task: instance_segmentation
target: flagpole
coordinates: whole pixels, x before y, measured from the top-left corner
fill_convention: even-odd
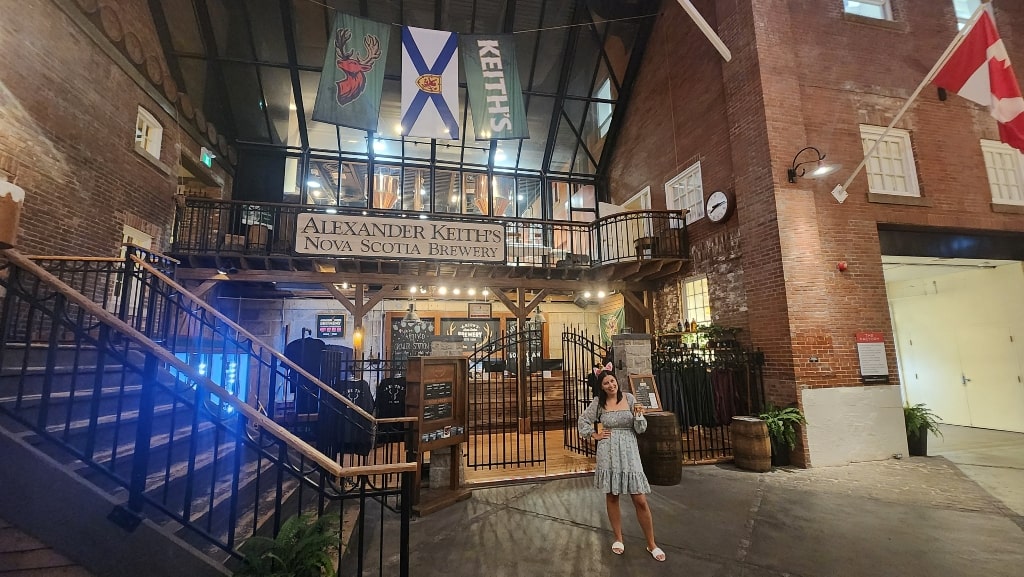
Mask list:
[[[718,51],[725,61],[729,62],[732,58],[731,52],[728,48],[699,12],[692,4],[690,0],[677,0],[681,6],[694,21],[702,32]]]
[[[942,55],[882,133],[877,139],[861,161],[848,178],[841,186],[841,191],[846,191],[865,166],[883,140],[906,112],[922,91],[931,81],[953,52],[960,46],[988,3],[986,1],[981,3],[972,16],[958,33]]]

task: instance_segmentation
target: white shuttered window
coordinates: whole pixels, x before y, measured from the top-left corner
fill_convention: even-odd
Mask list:
[[[1024,181],[1024,161],[1020,152],[1004,143],[988,140],[982,140],[981,145],[986,167],[993,203],[1000,204],[1024,205],[1024,190],[1021,185]]]
[[[892,128],[868,159],[866,170],[869,181],[869,189],[871,193],[920,197],[909,131]],[[864,154],[868,153],[885,130],[881,126],[860,125]]]
[[[685,217],[685,223],[689,224],[704,217],[704,201],[701,170],[700,162],[697,162],[665,184],[666,205],[668,210],[688,210]]]

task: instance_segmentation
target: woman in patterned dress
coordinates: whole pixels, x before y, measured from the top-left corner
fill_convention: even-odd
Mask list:
[[[624,550],[619,495],[625,493],[630,495],[636,511],[637,518],[647,542],[647,551],[658,561],[665,561],[665,553],[655,542],[652,516],[646,496],[651,490],[641,463],[636,434],[646,431],[647,423],[643,415],[643,406],[638,403],[631,393],[624,393],[619,389],[615,375],[609,371],[602,371],[598,378],[600,389],[598,395],[579,418],[578,426],[581,436],[599,441],[597,445],[597,462],[595,474],[595,486],[606,493],[607,514],[615,536],[612,549],[615,554],[622,554]],[[596,431],[598,422],[603,430]]]

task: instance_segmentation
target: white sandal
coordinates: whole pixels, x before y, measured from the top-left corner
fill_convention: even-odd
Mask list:
[[[619,541],[614,541],[611,547],[614,554],[618,555],[622,555],[624,552],[624,546],[623,542]]]
[[[663,550],[659,547],[655,547],[654,549],[647,549],[654,559],[660,562],[664,562],[666,560],[666,556]]]

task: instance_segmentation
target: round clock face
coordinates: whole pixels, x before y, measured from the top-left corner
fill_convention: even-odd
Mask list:
[[[729,195],[722,191],[714,191],[708,198],[706,205],[706,214],[708,219],[713,222],[723,222],[731,212],[732,208],[732,200]]]

